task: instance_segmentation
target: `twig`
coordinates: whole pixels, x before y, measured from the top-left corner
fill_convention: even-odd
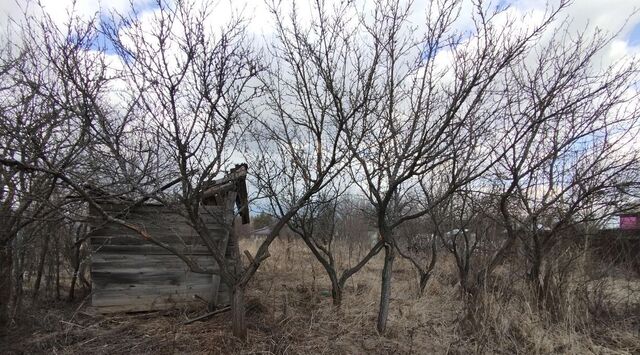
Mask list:
[[[254,260],[251,254],[248,250],[245,250],[244,253],[248,259],[251,264],[255,263],[254,262]]]
[[[195,296],[194,294],[194,298],[199,301],[203,302],[205,305],[209,305],[210,302],[205,299],[202,297],[196,294]]]
[[[69,322],[73,321],[75,317],[88,299],[93,295],[93,291],[91,291],[82,301],[78,307],[77,307],[69,320]]]
[[[75,323],[69,322],[64,320],[60,320],[60,322],[65,324],[81,328],[81,329],[85,329],[86,327],[83,326]]]
[[[183,322],[184,325],[190,324],[194,322],[203,320],[211,317],[218,314],[223,313],[230,310],[231,309],[230,305],[225,307],[205,314],[197,317],[193,319]]]
[[[79,344],[81,346],[89,343],[90,342],[91,342],[97,339],[97,337],[95,337]]]

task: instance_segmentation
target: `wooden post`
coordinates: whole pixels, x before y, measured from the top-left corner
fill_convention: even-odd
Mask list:
[[[223,220],[221,221],[224,227],[228,231],[226,240],[223,243],[222,248],[226,250],[231,247],[235,240],[233,225],[234,219],[234,209],[237,192],[232,190],[225,193]],[[226,299],[219,297],[219,294],[222,288],[220,283],[222,282],[220,275],[212,275],[212,291],[210,308],[212,310],[218,307],[220,301]],[[225,257],[227,257],[229,253],[225,251]],[[227,285],[231,287],[233,285]]]
[[[247,330],[245,321],[245,317],[244,288],[241,286],[234,286],[232,292],[232,325],[233,335],[243,341],[247,341]]]

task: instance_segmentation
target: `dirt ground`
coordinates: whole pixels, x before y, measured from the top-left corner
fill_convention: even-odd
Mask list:
[[[374,330],[379,290],[378,282],[382,261],[381,254],[349,281],[342,307],[338,309],[332,306],[328,282],[323,269],[302,246],[277,242],[271,249],[272,256],[257,274],[249,288],[247,321],[249,332],[247,344],[237,341],[231,334],[229,313],[223,313],[205,321],[183,324],[206,311],[203,305],[196,305],[190,309],[128,314],[98,315],[90,307],[88,297],[73,303],[59,301],[27,307],[20,322],[0,338],[0,353],[17,354],[47,353],[52,354],[122,354],[126,353],[155,354],[361,354],[552,353],[640,354],[640,315],[632,308],[613,330],[610,324],[589,327],[565,322],[550,324],[539,318],[529,305],[518,302],[496,305],[491,315],[482,320],[477,331],[470,333],[462,328],[464,313],[454,272],[443,267],[436,273],[424,296],[418,297],[416,276],[409,264],[399,260],[394,272],[394,284],[388,332],[381,336]],[[244,242],[245,249],[256,249],[255,243]]]

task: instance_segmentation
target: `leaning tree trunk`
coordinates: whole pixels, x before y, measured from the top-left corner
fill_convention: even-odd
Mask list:
[[[4,328],[8,324],[9,318],[9,303],[11,291],[12,256],[12,250],[9,244],[5,245],[0,245],[0,329]]]
[[[385,246],[385,259],[382,274],[381,292],[379,310],[377,322],[377,329],[379,333],[385,333],[389,310],[391,291],[391,285],[393,264],[395,257],[395,249],[391,244],[387,243]]]

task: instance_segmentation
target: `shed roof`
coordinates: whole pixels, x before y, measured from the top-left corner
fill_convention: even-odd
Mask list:
[[[224,177],[214,181],[209,187],[204,190],[202,197],[203,203],[209,205],[223,205],[225,202],[230,191],[236,191],[235,202],[244,225],[250,222],[250,218],[248,206],[248,195],[246,183],[247,168],[247,164],[238,164]]]

